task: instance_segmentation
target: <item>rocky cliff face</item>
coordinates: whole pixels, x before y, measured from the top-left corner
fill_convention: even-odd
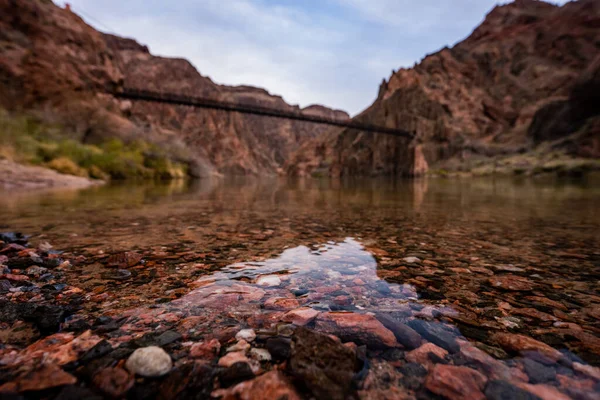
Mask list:
[[[271,95],[264,90],[247,86],[232,87],[216,84],[202,75],[186,60],[152,56],[147,47],[132,40],[97,32],[74,13],[57,7],[50,0],[0,0],[0,107],[20,111],[33,109],[40,110],[79,131],[83,140],[91,140],[95,137],[122,133],[157,136],[167,140],[171,137],[182,140],[202,168],[201,175],[212,171],[241,174],[273,174],[279,172],[284,161],[305,141],[315,137],[328,128],[314,124],[167,105],[121,102],[102,92],[124,87],[137,88],[201,96],[292,110],[299,107],[289,105],[280,97]],[[347,114],[318,106],[309,108],[306,112],[331,113],[348,118]]]
[[[300,175],[318,172],[340,175],[360,174],[365,175],[387,174],[418,175],[438,166],[469,169],[472,161],[487,157],[530,151],[543,141],[563,139],[583,128],[587,131],[578,133],[582,138],[570,141],[571,151],[593,157],[599,157],[597,124],[584,122],[598,110],[589,101],[592,92],[586,80],[594,79],[593,62],[600,53],[600,3],[594,0],[580,0],[560,7],[534,0],[518,0],[513,3],[495,8],[488,14],[485,20],[469,37],[452,48],[447,48],[426,57],[415,68],[399,70],[381,85],[379,95],[375,103],[356,118],[378,124],[415,131],[417,138],[414,142],[382,135],[372,135],[350,130],[338,130],[306,144],[293,156],[287,168],[289,174]],[[556,108],[569,109],[549,132],[546,119]],[[578,99],[592,110],[575,115],[571,106]],[[581,90],[572,91],[579,81]]]

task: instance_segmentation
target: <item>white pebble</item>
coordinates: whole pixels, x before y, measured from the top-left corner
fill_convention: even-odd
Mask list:
[[[261,276],[257,279],[256,284],[260,285],[261,286],[277,286],[281,284],[281,279],[276,275],[265,275]]]
[[[130,372],[144,377],[158,377],[166,374],[172,369],[172,361],[170,357],[162,348],[155,346],[151,346],[149,347],[141,348],[134,351],[128,359],[125,365]]]
[[[249,343],[255,340],[256,336],[256,332],[252,329],[243,329],[236,334],[235,338],[239,341],[239,340],[243,340]]]

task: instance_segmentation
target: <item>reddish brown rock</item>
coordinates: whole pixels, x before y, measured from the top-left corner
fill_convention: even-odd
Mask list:
[[[211,360],[217,357],[220,351],[221,347],[220,342],[216,339],[212,339],[211,341],[198,343],[193,344],[190,350],[189,357],[199,359]]]
[[[224,400],[300,400],[301,398],[289,381],[280,371],[272,371],[266,373],[261,376],[249,381],[243,382],[229,389],[219,390],[213,392],[213,396]]]
[[[107,368],[102,370],[94,375],[93,380],[94,385],[104,393],[109,396],[116,398],[120,398],[124,396],[126,392],[132,388],[134,384],[134,377],[122,368],[116,367],[112,368]]]
[[[288,312],[281,318],[285,322],[292,323],[299,326],[303,326],[307,324],[316,318],[319,314],[319,312],[311,308],[307,307],[303,307]]]
[[[427,389],[436,394],[452,400],[481,400],[485,399],[483,392],[487,379],[485,376],[475,370],[466,367],[437,364],[428,376],[425,383]]]
[[[388,329],[372,315],[346,312],[329,312],[327,313],[321,313],[316,320],[316,327],[320,331],[336,335],[344,341],[351,341],[360,344],[365,344],[370,347],[377,348],[394,347],[399,346],[393,333]]]
[[[539,355],[546,359],[555,362],[562,358],[562,354],[557,350],[546,344],[529,337],[522,335],[506,333],[498,333],[492,336],[492,337],[500,346],[509,351],[518,352],[525,356],[529,355],[530,356]]]
[[[525,383],[519,383],[515,386],[521,387],[520,388],[527,391],[536,396],[542,400],[570,400],[571,397],[561,392],[554,387],[547,385],[542,384],[538,384],[534,385]]]
[[[141,254],[134,252],[122,252],[124,253],[115,254],[109,257],[107,261],[107,266],[111,267],[120,268],[130,268],[138,264],[143,258]]]
[[[75,384],[77,380],[74,376],[64,371],[56,365],[50,364],[41,367],[11,382],[6,383],[0,387],[0,393],[18,393],[30,391],[38,391],[62,386]]]
[[[496,276],[489,279],[489,283],[494,287],[510,291],[528,291],[532,290],[535,286],[533,282],[528,279],[519,276],[511,275],[502,275],[500,276]]]
[[[432,343],[425,343],[418,348],[406,354],[406,358],[408,362],[418,363],[427,366],[433,365],[432,356],[440,359],[444,359],[448,354],[448,352]]]
[[[299,303],[297,299],[293,298],[284,298],[272,297],[266,300],[264,305],[265,309],[274,310],[290,310],[299,307]]]

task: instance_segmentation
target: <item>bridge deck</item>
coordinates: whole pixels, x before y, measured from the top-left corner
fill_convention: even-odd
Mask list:
[[[405,130],[383,127],[350,120],[344,120],[308,115],[301,112],[286,111],[282,110],[241,104],[198,97],[173,94],[134,89],[125,89],[122,91],[111,93],[116,97],[125,99],[146,101],[220,110],[280,118],[303,121],[355,129],[363,131],[388,134],[412,139],[414,134]]]

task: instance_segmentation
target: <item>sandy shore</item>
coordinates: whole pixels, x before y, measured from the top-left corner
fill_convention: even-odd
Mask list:
[[[51,188],[83,188],[103,184],[104,181],[91,179],[58,173],[58,172],[45,168],[36,166],[28,166],[16,163],[6,160],[0,160],[0,188],[7,189],[28,189]]]

